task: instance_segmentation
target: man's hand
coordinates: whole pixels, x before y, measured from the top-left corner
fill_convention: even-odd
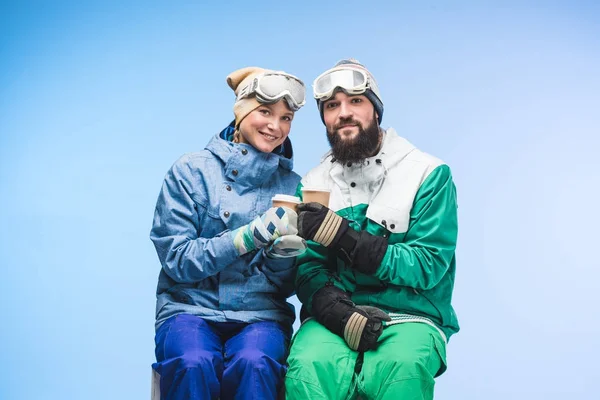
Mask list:
[[[315,293],[312,304],[312,309],[316,319],[331,331],[344,338],[349,347],[354,350],[362,352],[376,348],[378,339],[383,330],[383,321],[390,321],[390,317],[384,312],[376,307],[366,306],[356,306],[352,301],[348,293],[334,286],[326,286]]]
[[[337,255],[347,266],[366,274],[373,274],[379,267],[387,250],[388,238],[373,235],[364,230],[359,232],[351,228],[348,221],[337,214],[327,207],[315,202],[303,203],[298,206],[298,235],[308,240],[312,240],[336,251]]]
[[[391,321],[389,315],[376,307],[368,306],[356,306],[357,310],[352,313],[345,324],[344,331],[344,338],[350,348],[359,351],[364,351],[376,348],[377,341],[383,330],[383,321]]]
[[[298,206],[298,234],[306,239],[315,241],[327,247],[335,247],[344,233],[348,230],[349,226],[348,221],[336,214],[327,207],[315,202],[303,203]]]

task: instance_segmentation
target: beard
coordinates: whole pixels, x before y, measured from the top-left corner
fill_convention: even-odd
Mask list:
[[[331,147],[333,157],[338,161],[345,163],[356,163],[364,161],[365,159],[374,155],[378,150],[380,142],[380,133],[375,114],[370,124],[365,129],[360,122],[354,121],[351,117],[347,120],[341,120],[334,128],[331,132],[327,130],[327,137]],[[355,124],[359,131],[355,138],[351,139],[343,139],[339,132],[340,126],[346,124]]]

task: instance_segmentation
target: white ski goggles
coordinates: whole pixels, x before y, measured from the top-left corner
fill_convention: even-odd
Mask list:
[[[328,70],[316,78],[313,84],[313,92],[315,99],[322,101],[326,100],[332,97],[336,89],[339,88],[349,95],[358,95],[362,94],[372,86],[367,73],[360,70],[344,67],[341,68]]]
[[[268,72],[259,75],[240,91],[236,101],[249,97],[254,94],[256,98],[259,102],[267,104],[274,103],[284,98],[292,111],[298,111],[305,103],[305,86],[303,82],[295,76],[281,72]]]

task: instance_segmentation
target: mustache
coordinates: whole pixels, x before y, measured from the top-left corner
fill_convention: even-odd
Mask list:
[[[359,122],[354,120],[350,117],[349,119],[345,120],[340,120],[340,122],[335,125],[334,124],[333,130],[336,131],[345,127],[350,126],[356,126],[361,130],[363,129],[362,124]]]

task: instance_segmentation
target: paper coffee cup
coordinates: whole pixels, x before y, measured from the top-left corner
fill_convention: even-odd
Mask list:
[[[297,212],[297,207],[301,202],[300,198],[293,196],[281,194],[276,194],[272,199],[272,203],[273,207],[286,207],[291,209]]]
[[[302,187],[303,201],[305,203],[312,202],[316,202],[321,204],[329,208],[330,189],[306,187]]]

